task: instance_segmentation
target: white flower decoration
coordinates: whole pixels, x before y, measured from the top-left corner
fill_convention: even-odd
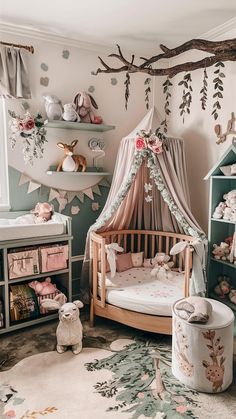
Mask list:
[[[144,189],[146,193],[147,193],[152,190],[152,185],[149,183],[145,183],[144,185]]]

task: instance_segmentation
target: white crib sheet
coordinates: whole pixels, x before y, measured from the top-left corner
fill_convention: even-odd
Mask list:
[[[184,273],[172,272],[171,271],[172,277],[163,279],[162,280],[153,278],[150,274],[151,269],[147,268],[134,268],[120,273],[116,273],[115,277],[111,278],[110,273],[106,274],[108,284],[111,280],[113,286],[107,288],[106,295],[106,301],[111,304],[118,307],[146,314],[165,316],[171,316],[171,311],[173,303],[184,297]],[[102,275],[98,273],[99,281]]]

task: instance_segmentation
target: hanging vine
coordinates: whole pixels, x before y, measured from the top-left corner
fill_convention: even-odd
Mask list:
[[[130,76],[128,72],[126,74],[126,78],[124,83],[125,85],[125,107],[127,111],[129,97],[130,95]]]
[[[191,84],[192,82],[191,73],[187,73],[186,75],[185,73],[183,80],[181,80],[178,84],[179,86],[183,86],[182,98],[182,102],[179,107],[180,111],[180,116],[182,116],[183,122],[184,123],[186,113],[190,114],[190,108],[192,101],[192,92],[193,90]]]
[[[207,101],[208,85],[208,80],[207,82],[208,76],[207,71],[205,67],[203,75],[203,86],[201,90],[200,89],[201,98],[200,96],[201,106],[204,111],[205,110],[207,105]]]
[[[163,126],[163,129],[165,133],[167,133],[168,123],[168,116],[170,115],[171,111],[169,107],[170,103],[171,94],[170,90],[173,85],[168,77],[162,86],[163,86],[163,93],[165,96],[165,106],[164,104],[165,119],[161,122],[161,126]]]
[[[216,76],[213,81],[214,85],[215,93],[214,92],[213,97],[215,100],[213,107],[212,116],[213,114],[215,121],[218,117],[218,112],[221,108],[220,100],[223,99],[223,89],[224,91],[223,82],[223,78],[225,78],[225,75],[221,69],[225,67],[224,62],[220,61],[215,64],[216,71],[215,69],[214,74],[216,74]]]
[[[148,111],[149,107],[150,99],[151,88],[150,86],[151,82],[151,78],[149,77],[145,79],[144,84],[146,86],[145,91],[145,102],[146,108]]]

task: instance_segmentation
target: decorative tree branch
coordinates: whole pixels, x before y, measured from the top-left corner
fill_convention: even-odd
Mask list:
[[[191,40],[175,48],[171,49],[163,45],[159,45],[163,53],[157,55],[150,58],[139,57],[145,61],[140,65],[134,64],[134,54],[132,55],[131,60],[127,60],[124,56],[119,45],[117,45],[118,50],[117,54],[113,53],[108,56],[113,57],[120,61],[124,66],[116,68],[111,67],[100,57],[98,57],[104,68],[103,69],[99,68],[92,74],[125,72],[132,73],[145,73],[151,76],[164,76],[173,77],[177,74],[183,72],[189,72],[197,69],[210,67],[220,61],[222,62],[227,61],[236,61],[236,38],[233,39],[220,41],[211,41],[196,39]],[[176,57],[190,50],[199,50],[211,55],[197,61],[193,62],[190,61],[167,68],[151,68],[150,65],[159,61]]]

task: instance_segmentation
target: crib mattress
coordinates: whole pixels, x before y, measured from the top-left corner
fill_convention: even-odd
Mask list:
[[[51,236],[63,234],[65,231],[65,226],[63,222],[49,222],[41,224],[14,224],[14,220],[8,219],[0,219],[0,241],[4,241],[22,239],[36,237]]]
[[[148,314],[164,316],[171,316],[172,312],[172,305],[178,300],[184,297],[184,273],[172,272],[168,278],[162,279],[156,279],[150,276],[151,269],[147,268],[132,268],[130,270],[116,274],[114,278],[111,278],[110,273],[107,273],[107,280],[112,282],[112,286],[107,287],[106,296],[106,302],[118,307],[145,314]],[[102,277],[100,273],[98,277]]]

